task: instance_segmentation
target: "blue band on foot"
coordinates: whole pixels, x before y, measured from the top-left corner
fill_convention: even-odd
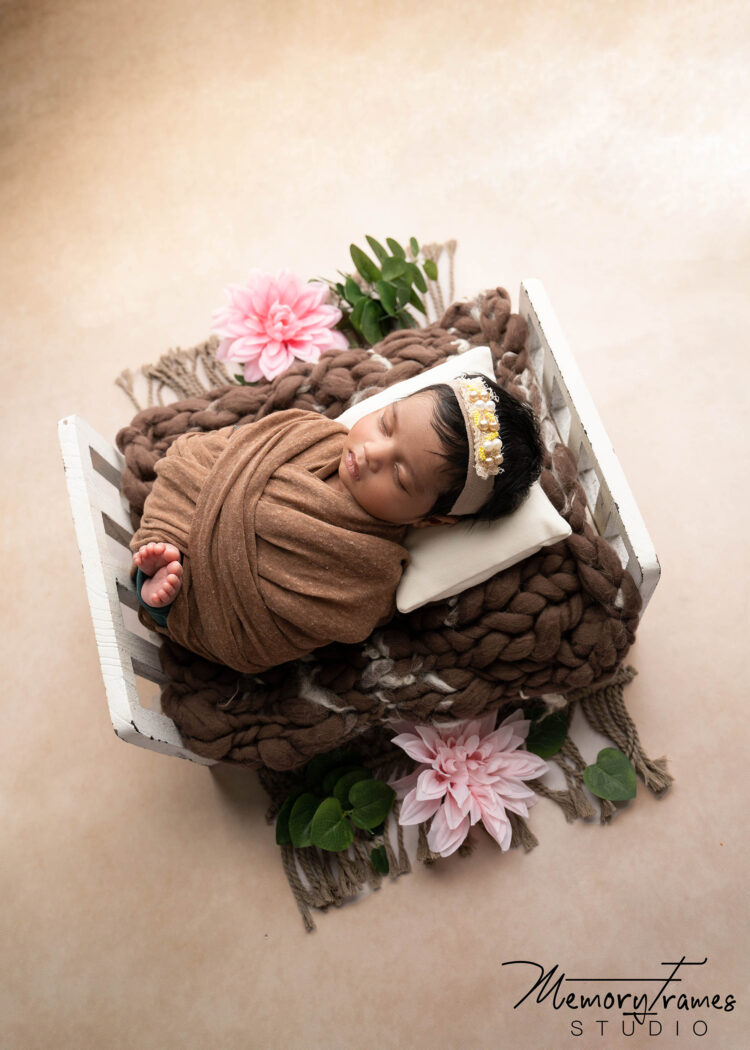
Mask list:
[[[162,627],[166,627],[170,605],[159,608],[148,605],[141,597],[141,589],[144,580],[149,578],[144,574],[140,568],[136,569],[136,588],[138,600],[141,606],[145,608],[155,623]]]

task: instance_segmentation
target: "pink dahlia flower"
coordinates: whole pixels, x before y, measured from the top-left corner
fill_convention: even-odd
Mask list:
[[[322,351],[329,349],[347,349],[348,342],[343,334],[332,330],[342,317],[340,309],[324,302],[329,293],[328,287],[320,282],[304,283],[296,276],[284,270],[276,277],[253,270],[245,285],[231,285],[226,291],[230,303],[213,312],[213,331],[222,338],[216,356],[219,361],[240,363],[243,367],[245,381],[252,382],[264,377],[270,380],[287,370],[295,358],[316,363]]]
[[[403,800],[398,821],[403,825],[418,824],[434,817],[427,839],[430,850],[446,858],[457,850],[474,824],[481,820],[487,830],[505,852],[510,846],[512,831],[506,810],[528,817],[528,806],[537,802],[537,795],[522,782],[542,775],[549,767],[544,760],[522,748],[531,725],[518,709],[495,728],[496,712],[479,719],[463,721],[446,726],[413,726],[392,740],[421,765],[413,773],[391,784]]]

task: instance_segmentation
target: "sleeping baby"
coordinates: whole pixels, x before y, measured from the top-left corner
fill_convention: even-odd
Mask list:
[[[255,422],[207,433],[189,432],[177,439],[156,466],[156,478],[131,546],[144,623],[203,657],[245,673],[259,673],[334,641],[349,643],[362,641],[394,615],[396,589],[409,556],[402,543],[406,529],[453,523],[460,518],[493,520],[515,510],[541,471],[542,452],[538,424],[531,409],[482,375],[465,374],[448,383],[429,387],[362,417],[351,429],[315,412],[292,409],[273,413]]]

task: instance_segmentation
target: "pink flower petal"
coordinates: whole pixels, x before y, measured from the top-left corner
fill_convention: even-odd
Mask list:
[[[399,815],[399,823],[406,826],[425,822],[439,809],[441,804],[440,799],[422,801],[417,799],[416,789],[406,795],[402,803]]]
[[[292,305],[295,312],[299,315],[304,315],[319,308],[324,301],[328,294],[328,289],[326,285],[315,283],[307,283],[300,291]]]
[[[430,768],[421,773],[419,777],[416,790],[418,798],[422,800],[431,799],[441,799],[445,794],[449,786],[450,782],[446,776],[440,772]]]
[[[449,827],[444,809],[442,807],[435,815],[427,837],[428,845],[431,850],[443,857],[447,857],[456,851],[465,839],[470,829],[469,817],[464,818],[456,828]]]
[[[275,344],[271,343],[265,348],[260,357],[259,363],[264,376],[268,379],[272,379],[286,371],[294,359],[292,354],[288,352],[283,344]]]
[[[295,342],[295,344],[290,346],[290,351],[298,360],[316,363],[319,360],[322,350],[327,349],[325,346],[308,344],[302,344]]]
[[[409,756],[418,762],[431,764],[434,757],[434,752],[425,743],[422,737],[410,732],[400,734],[394,738],[392,742],[403,749]]]
[[[231,339],[223,339],[217,348],[216,355],[217,360],[222,361],[228,360],[227,353],[231,345]]]
[[[514,746],[514,729],[510,727],[500,727],[484,739],[481,744],[480,750],[484,755],[488,755],[493,752],[502,751]]]
[[[415,726],[416,732],[422,739],[427,747],[431,749],[434,757],[436,756],[439,748],[443,742],[439,731],[435,728],[431,726]]]
[[[506,811],[513,812],[523,817],[528,817],[528,809],[526,804],[519,800],[513,800],[505,796],[504,801],[504,807]]]
[[[258,381],[264,378],[264,374],[257,360],[252,360],[245,363],[243,372],[245,381],[249,383]]]
[[[449,790],[449,794],[455,801],[459,807],[463,807],[470,794],[470,790],[466,781],[462,780],[453,780]]]
[[[459,804],[451,793],[447,793],[443,806],[446,822],[449,828],[454,829],[458,827],[469,815],[471,800],[467,791],[464,801],[466,804]]]
[[[330,337],[331,344],[330,349],[336,349],[345,350],[349,348],[349,343],[344,333],[337,331],[330,331]]]
[[[421,771],[421,767],[404,777],[396,780],[389,781],[389,786],[396,791],[397,798],[404,798],[407,793],[415,788]]]
[[[512,836],[512,829],[507,816],[503,813],[502,817],[497,817],[487,814],[483,815],[482,821],[487,831],[498,843],[503,851],[507,851],[510,847]]]
[[[288,305],[292,305],[298,297],[302,287],[300,279],[288,271],[284,270],[279,273],[276,282],[276,293],[277,301]]]

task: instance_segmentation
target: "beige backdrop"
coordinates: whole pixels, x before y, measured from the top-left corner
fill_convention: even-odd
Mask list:
[[[743,0],[567,3],[418,0],[397,6],[350,2],[7,0],[0,5],[3,265],[3,633],[0,1045],[7,1048],[289,1048],[477,1050],[695,1046],[740,1050],[747,1045],[746,812],[748,557],[743,527],[748,459],[748,6]],[[114,375],[205,337],[224,286],[250,269],[288,266],[304,276],[333,275],[365,233],[435,240],[457,237],[459,294],[503,283],[514,295],[526,275],[543,278],[660,553],[663,575],[631,656],[640,672],[628,696],[648,752],[668,755],[677,785],[658,803],[645,792],[609,827],[567,826],[556,806],[542,801],[531,817],[540,847],[503,856],[485,839],[474,857],[416,871],[358,904],[319,918],[317,933],[306,935],[290,895],[253,774],[226,768],[215,773],[118,743],[109,723],[56,439],[56,420],[76,411],[110,439],[131,413]],[[570,977],[657,977],[681,955],[698,962],[677,991],[740,996],[735,1012],[696,1008],[656,1036],[623,1037],[613,1019],[600,1037],[596,1010],[583,1011],[584,1036],[571,1036],[569,1010],[517,1001],[531,982],[531,968],[501,966],[514,958],[558,965]],[[709,1024],[704,1038],[689,1033],[697,1017]]]

